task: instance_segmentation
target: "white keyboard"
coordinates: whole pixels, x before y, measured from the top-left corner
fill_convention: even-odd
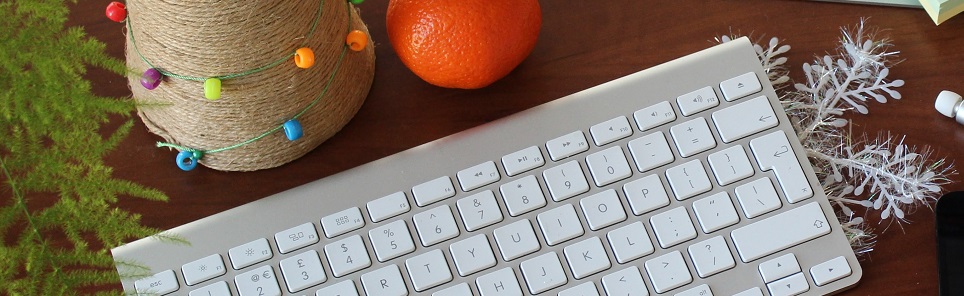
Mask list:
[[[375,296],[430,295],[516,296],[525,295],[591,296],[685,295],[826,295],[855,285],[863,273],[748,39],[742,38],[618,79],[517,114],[170,230],[191,242],[191,247],[145,238],[112,250],[127,292],[188,295],[264,295]],[[130,280],[125,275],[144,272],[122,263],[134,263],[149,267],[151,276]]]

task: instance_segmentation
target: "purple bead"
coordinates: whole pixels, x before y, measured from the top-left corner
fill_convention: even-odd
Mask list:
[[[143,75],[140,81],[143,87],[149,90],[153,90],[160,85],[163,75],[157,70],[153,68],[149,68],[151,69],[146,70]]]

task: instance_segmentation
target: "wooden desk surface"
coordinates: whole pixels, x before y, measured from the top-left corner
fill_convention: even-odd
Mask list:
[[[132,133],[106,161],[115,168],[115,176],[162,190],[171,198],[168,204],[126,199],[119,205],[143,216],[142,223],[165,230],[416,146],[673,59],[710,46],[715,36],[732,32],[750,33],[754,36],[776,36],[793,48],[787,55],[793,79],[803,80],[800,64],[811,61],[815,55],[835,51],[841,26],[854,26],[863,17],[892,38],[903,62],[891,69],[891,78],[907,81],[899,90],[904,98],[884,104],[870,103],[870,115],[852,115],[855,133],[907,135],[906,144],[927,145],[952,162],[964,165],[964,127],[938,114],[932,106],[936,95],[945,88],[964,94],[964,15],[936,27],[922,10],[915,9],[801,1],[746,0],[742,1],[652,1],[624,0],[594,1],[550,0],[542,1],[543,25],[535,51],[513,72],[488,88],[470,91],[437,88],[421,81],[399,62],[387,39],[385,24],[386,0],[370,0],[359,6],[376,43],[376,78],[366,103],[351,123],[331,139],[301,159],[279,168],[247,173],[229,173],[202,168],[183,173],[174,163],[175,152],[153,147],[160,138],[148,133],[139,120]],[[914,223],[900,227],[895,224],[879,236],[876,249],[862,262],[865,274],[860,284],[844,295],[937,295],[934,219],[933,211],[923,208],[908,217]],[[92,36],[107,43],[111,55],[122,57],[124,45],[122,26],[107,20],[102,13],[109,0],[95,0],[75,5],[72,24],[85,26]],[[94,70],[91,74],[97,94],[122,97],[131,95],[124,78]],[[964,183],[947,185],[946,190],[964,190]],[[874,225],[879,232],[888,225]],[[963,177],[958,175],[951,178],[959,182]]]

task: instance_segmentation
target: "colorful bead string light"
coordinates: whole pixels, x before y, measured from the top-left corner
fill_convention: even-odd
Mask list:
[[[352,30],[347,37],[335,66],[320,94],[305,107],[285,122],[255,137],[233,145],[215,149],[205,150],[188,147],[172,143],[158,142],[156,147],[166,147],[179,150],[176,159],[176,163],[179,168],[185,171],[193,170],[204,155],[231,150],[250,144],[282,129],[288,141],[295,141],[303,137],[303,130],[299,118],[314,106],[325,96],[338,72],[348,49],[358,52],[364,49],[368,42],[368,36],[361,30]],[[131,23],[127,20],[127,25],[131,43],[139,57],[150,67],[142,76],[141,83],[146,89],[154,90],[166,76],[185,80],[204,81],[204,92],[206,99],[215,100],[221,97],[221,79],[230,79],[248,75],[263,71],[280,64],[284,61],[293,58],[297,67],[307,69],[314,65],[315,60],[313,51],[306,47],[300,48],[290,55],[263,66],[248,71],[212,77],[196,77],[180,75],[165,71],[151,64],[137,49]],[[113,2],[107,8],[106,13],[107,17],[118,22],[126,21],[127,13],[124,4]],[[318,13],[306,38],[314,32],[321,16],[325,0],[321,0]],[[350,5],[345,5],[348,13],[348,29],[351,29],[351,16]],[[364,0],[348,0],[354,4],[360,4]]]
[[[147,72],[151,70],[161,74],[161,80],[168,77],[185,80],[198,81],[204,82],[204,90],[205,98],[212,100],[217,100],[220,96],[220,82],[261,72],[279,65],[294,58],[297,67],[307,69],[311,66],[303,67],[299,61],[299,52],[303,54],[307,52],[311,52],[311,48],[303,47],[265,65],[245,71],[209,77],[192,76],[173,73],[165,70],[153,64],[144,56],[140,52],[133,33],[133,25],[127,18],[126,6],[119,2],[113,2],[108,5],[106,13],[107,17],[115,21],[120,22],[126,21],[128,31],[131,44],[135,52],[143,62],[144,62],[150,67],[142,77],[142,80],[153,80],[153,72],[149,78]],[[324,9],[324,0],[321,0],[316,16],[304,38],[305,43],[316,30]],[[313,58],[310,64],[313,65]],[[148,88],[147,89],[152,90],[155,88]]]

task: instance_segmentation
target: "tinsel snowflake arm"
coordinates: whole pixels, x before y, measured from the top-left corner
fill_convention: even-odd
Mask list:
[[[931,154],[929,150],[918,153],[916,148],[903,144],[903,139],[896,141],[888,136],[882,136],[870,143],[856,144],[835,149],[808,149],[808,154],[821,169],[833,177],[824,179],[832,185],[849,178],[850,183],[842,188],[837,195],[830,199],[846,213],[853,213],[847,205],[859,205],[879,211],[881,220],[886,220],[893,216],[900,221],[905,221],[906,213],[920,205],[929,206],[939,198],[942,186],[950,182],[948,176],[954,174],[954,170],[941,159],[928,164]],[[866,194],[870,197],[865,199],[856,198]]]
[[[798,135],[802,140],[821,129],[846,126],[846,121],[839,117],[844,111],[855,110],[863,115],[869,113],[865,103],[871,98],[880,103],[887,103],[887,98],[900,99],[902,95],[895,89],[904,85],[903,80],[888,81],[890,59],[899,53],[890,49],[892,45],[888,39],[873,40],[874,35],[866,32],[863,21],[853,29],[842,29],[843,37],[837,56],[826,55],[817,59],[812,63],[805,63],[802,68],[807,81],[793,85],[799,94],[794,97],[798,104],[806,106],[811,110],[788,110],[792,115],[797,111],[807,114],[799,117],[800,121]]]

